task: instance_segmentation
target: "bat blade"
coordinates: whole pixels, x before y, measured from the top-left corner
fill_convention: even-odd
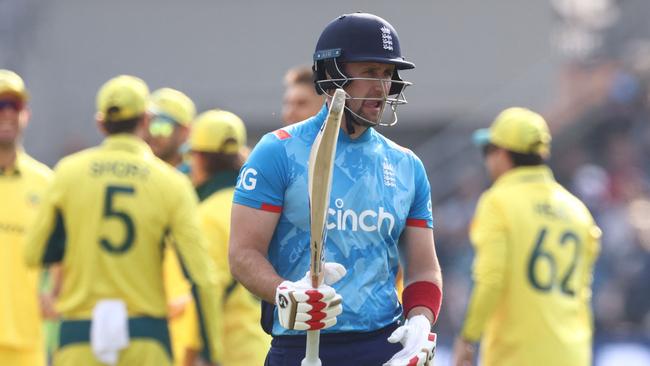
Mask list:
[[[323,283],[323,271],[322,266],[324,245],[326,237],[326,223],[329,204],[334,158],[341,122],[345,105],[345,99],[346,95],[343,89],[337,89],[332,98],[328,115],[319,132],[311,148],[308,164],[308,182],[310,213],[310,268],[312,285],[315,289]],[[318,355],[319,347],[320,331],[307,331],[306,357],[301,361],[301,366],[322,366]]]
[[[337,89],[333,96],[328,115],[312,145],[308,165],[308,177],[310,212],[310,249],[311,257],[310,268],[312,279],[312,286],[316,288],[322,283],[322,268],[324,243],[326,236],[326,222],[330,196],[334,157],[343,113],[345,105],[345,92],[341,89]]]

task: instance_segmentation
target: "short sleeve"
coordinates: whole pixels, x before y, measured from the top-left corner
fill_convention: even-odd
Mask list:
[[[424,167],[420,159],[413,155],[414,163],[414,184],[415,192],[413,201],[407,219],[407,226],[411,226],[433,228],[432,208],[430,186],[428,178]]]
[[[275,212],[281,212],[283,204],[285,189],[287,182],[287,158],[283,143],[275,134],[266,134],[252,151],[247,161],[241,169],[237,181],[233,202],[239,204],[258,209]]]

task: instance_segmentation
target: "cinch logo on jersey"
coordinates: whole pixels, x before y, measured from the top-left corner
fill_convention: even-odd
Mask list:
[[[246,190],[254,190],[256,186],[257,180],[255,177],[259,173],[253,168],[245,168],[242,172],[239,180],[237,184],[237,188],[241,187]]]
[[[327,230],[337,229],[338,230],[345,230],[349,229],[353,231],[361,230],[367,232],[380,231],[384,222],[388,222],[388,230],[389,234],[393,230],[395,223],[395,219],[393,215],[385,210],[385,208],[380,206],[377,211],[373,210],[365,210],[359,213],[351,209],[344,209],[344,201],[340,198],[335,200],[336,209],[328,208],[328,214],[334,217],[333,221],[327,223]]]

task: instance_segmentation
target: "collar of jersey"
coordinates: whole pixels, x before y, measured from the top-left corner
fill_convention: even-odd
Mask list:
[[[544,164],[539,166],[525,167],[520,167],[514,168],[507,172],[496,180],[495,185],[509,184],[519,182],[548,181],[554,181],[554,177],[550,168]]]
[[[136,136],[132,134],[128,133],[122,134],[117,134],[106,137],[102,145],[104,147],[111,150],[119,150],[131,152],[137,154],[145,154],[152,153],[150,148],[143,140]]]
[[[229,187],[234,187],[237,181],[238,171],[233,170],[231,171],[223,171],[215,174],[207,181],[200,185],[196,187],[196,191],[199,198],[199,201],[203,201],[219,190]]]
[[[20,176],[25,164],[26,164],[25,159],[25,152],[21,149],[16,150],[16,158],[13,166],[6,168],[0,167],[0,177],[16,177]]]

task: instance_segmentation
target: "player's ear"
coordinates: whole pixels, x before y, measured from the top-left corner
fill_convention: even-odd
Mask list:
[[[147,112],[142,115],[138,121],[134,132],[136,135],[144,139],[149,135],[149,128],[152,115],[151,114]]]
[[[179,125],[177,127],[179,130],[179,134],[182,142],[183,141],[187,141],[189,137],[190,130],[188,127]]]
[[[103,122],[103,115],[99,112],[98,111],[95,115],[95,119],[98,130],[104,135],[107,135],[108,133],[106,130],[106,129]]]
[[[152,115],[149,113],[144,113],[144,114],[141,119],[140,124],[143,129],[148,131],[150,124],[151,118],[152,120]]]
[[[31,117],[31,110],[26,107],[20,110],[18,118],[21,129],[24,129],[28,125],[30,117]]]

